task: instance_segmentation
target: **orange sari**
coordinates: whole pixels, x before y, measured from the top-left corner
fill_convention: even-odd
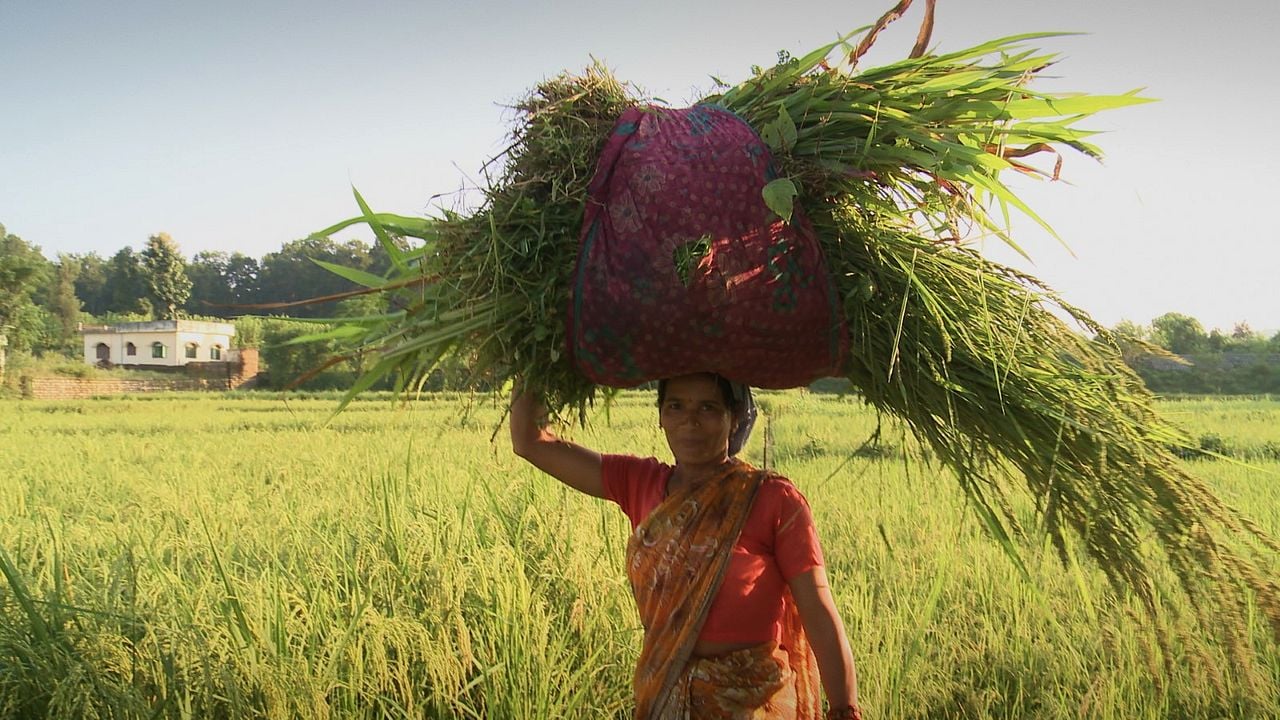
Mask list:
[[[789,592],[785,592],[782,643],[771,642],[711,658],[692,658],[692,652],[706,615],[723,579],[732,552],[765,474],[734,458],[722,476],[669,495],[634,531],[627,548],[627,571],[645,631],[644,642],[634,678],[637,720],[765,719],[778,718],[809,720],[821,716],[816,663]]]

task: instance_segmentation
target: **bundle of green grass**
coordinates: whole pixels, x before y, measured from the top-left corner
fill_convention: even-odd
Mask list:
[[[1140,97],[1049,94],[1029,86],[1056,58],[1027,47],[1051,34],[1011,36],[950,54],[926,54],[927,30],[908,59],[859,72],[853,67],[893,13],[867,30],[856,48],[842,40],[780,63],[701,101],[729,109],[750,124],[770,146],[781,175],[770,203],[785,205],[791,194],[812,221],[841,300],[849,333],[847,377],[870,405],[900,418],[950,468],[993,536],[1015,555],[1011,535],[1017,528],[1006,494],[1019,483],[1033,497],[1046,533],[1066,563],[1079,547],[1104,571],[1117,593],[1134,593],[1155,617],[1162,593],[1153,580],[1159,554],[1168,559],[1203,626],[1242,664],[1251,657],[1250,604],[1256,605],[1280,640],[1280,589],[1266,569],[1280,546],[1184,470],[1170,449],[1186,443],[1185,435],[1155,414],[1152,396],[1125,364],[1108,333],[1033,277],[985,259],[961,238],[975,232],[1009,239],[988,209],[1033,214],[1000,179],[1008,171],[1058,174],[1026,165],[1028,155],[1068,148],[1095,157],[1100,154],[1077,123],[1099,111],[1144,102]],[[479,388],[499,388],[516,379],[542,390],[552,411],[580,414],[607,388],[591,385],[566,358],[564,315],[570,299],[586,195],[600,149],[620,113],[646,100],[598,65],[540,83],[518,106],[519,121],[479,210],[424,219],[374,213],[357,194],[363,214],[322,232],[367,222],[394,259],[388,278],[331,268],[389,300],[388,314],[351,319],[324,337],[343,337],[355,352],[377,357],[347,398],[388,376],[409,393],[445,358],[463,358]],[[422,240],[406,251],[406,237]],[[1152,537],[1159,553],[1143,547]]]

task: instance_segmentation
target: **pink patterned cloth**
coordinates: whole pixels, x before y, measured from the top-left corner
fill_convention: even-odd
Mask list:
[[[761,189],[775,177],[770,154],[758,135],[736,115],[712,105],[685,109],[631,108],[620,117],[602,152],[591,184],[583,223],[568,325],[569,352],[578,369],[594,383],[622,387],[693,372],[711,371],[748,385],[766,388],[798,387],[824,376],[840,375],[847,350],[847,335],[838,300],[811,226],[798,208],[788,225],[765,205]]]

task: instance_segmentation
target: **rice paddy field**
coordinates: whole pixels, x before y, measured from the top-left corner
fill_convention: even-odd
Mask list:
[[[629,679],[641,632],[621,567],[628,526],[616,507],[566,490],[510,454],[500,407],[485,399],[437,395],[407,406],[376,398],[358,400],[331,419],[337,398],[232,394],[146,396],[79,401],[0,401],[0,718],[629,718]],[[824,543],[828,569],[858,662],[861,700],[868,718],[1267,718],[1280,717],[1280,655],[1259,619],[1253,627],[1257,664],[1241,668],[1196,630],[1169,571],[1158,630],[1134,601],[1112,594],[1098,570],[1060,562],[1039,533],[1029,506],[1010,508],[1022,524],[1017,546],[1027,576],[990,540],[951,478],[886,419],[877,445],[866,445],[879,419],[855,398],[792,392],[762,396],[762,417],[745,455],[790,477],[809,497]],[[1273,535],[1280,535],[1280,398],[1165,401],[1160,409],[1218,457],[1187,458],[1187,466]],[[650,395],[635,392],[571,435],[597,449],[668,457]]]

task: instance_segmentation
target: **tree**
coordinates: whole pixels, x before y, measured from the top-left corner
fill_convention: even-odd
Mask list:
[[[1119,338],[1147,342],[1151,341],[1152,332],[1150,327],[1125,319],[1117,323],[1111,330],[1112,334]]]
[[[1229,340],[1227,344],[1227,349],[1235,352],[1254,353],[1268,353],[1268,340],[1266,336],[1252,329],[1247,322],[1242,321],[1235,323]]]
[[[1209,341],[1203,327],[1199,321],[1189,316],[1171,311],[1152,320],[1153,339],[1155,343],[1176,354],[1184,354],[1193,353],[1204,349]]]
[[[194,314],[219,314],[219,306],[229,304],[231,292],[225,278],[228,254],[220,251],[203,251],[195,254],[186,268],[186,273],[192,284],[190,294],[185,305],[187,312]]]
[[[142,264],[155,314],[162,319],[177,319],[178,308],[184,306],[193,285],[185,272],[185,263],[176,244],[167,233],[162,232],[151,236],[142,254]]]
[[[260,264],[256,258],[237,252],[231,254],[227,260],[224,276],[227,285],[231,292],[230,299],[231,303],[236,305],[254,302],[257,298],[259,293]]]
[[[10,347],[17,350],[31,349],[41,344],[44,331],[43,313],[34,299],[36,292],[44,285],[49,274],[49,264],[37,246],[28,244],[18,236],[10,234],[0,224],[0,332],[8,336]]]
[[[107,312],[111,313],[153,315],[141,256],[130,247],[126,246],[117,252],[108,262],[108,301]]]
[[[298,344],[287,344],[296,338],[328,330],[331,326],[283,318],[267,318],[261,322],[262,334],[260,357],[266,368],[266,385],[273,389],[287,389],[314,370],[319,372],[295,387],[299,389],[333,389],[350,387],[355,379],[350,363],[346,362],[318,371],[329,359],[339,353],[342,348],[337,340],[330,339]]]
[[[101,316],[108,312],[110,300],[109,267],[107,260],[92,252],[84,255],[72,255],[79,267],[75,283],[75,294],[81,301],[85,312],[94,316]]]
[[[58,341],[59,349],[64,351],[74,348],[81,315],[81,302],[76,293],[76,281],[80,271],[80,263],[74,256],[67,254],[60,254],[54,273],[55,278],[48,304],[49,310],[57,320],[59,333]]]
[[[1151,342],[1151,329],[1147,326],[1138,324],[1126,319],[1119,322],[1111,329],[1111,333],[1121,351],[1122,356],[1126,363],[1131,364],[1138,359],[1147,355],[1150,351],[1144,344]]]
[[[196,254],[186,268],[188,276],[192,281],[192,291],[185,308],[191,313],[221,315],[236,314],[235,306],[253,302],[258,292],[259,265],[257,260],[238,252],[231,254],[219,251],[203,251]]]
[[[262,261],[259,285],[261,302],[297,301],[329,295],[353,289],[358,286],[315,264],[316,260],[372,272],[374,259],[369,246],[361,241],[353,240],[339,244],[327,237],[315,236],[285,243],[278,252],[267,254]],[[338,311],[334,302],[290,307],[287,314],[298,317],[331,317]]]

